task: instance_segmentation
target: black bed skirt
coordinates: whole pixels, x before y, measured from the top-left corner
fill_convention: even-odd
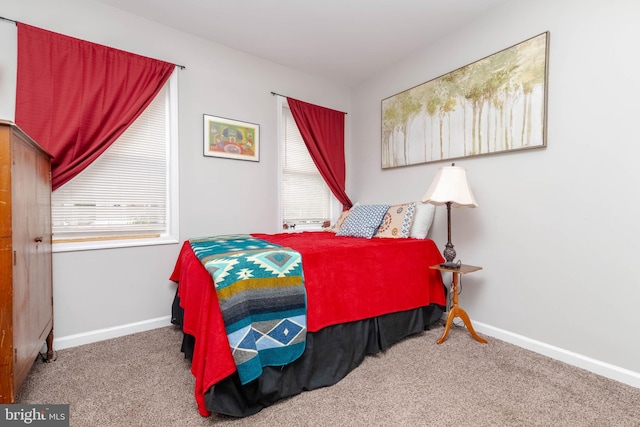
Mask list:
[[[336,384],[363,361],[365,357],[385,350],[397,342],[410,335],[424,331],[439,320],[445,309],[438,305],[431,305],[413,310],[389,314],[373,318],[327,327],[317,332],[307,333],[305,350],[301,357],[290,364],[279,367],[264,367],[260,378],[241,386],[237,372],[219,382],[205,394],[206,406],[210,412],[237,417],[245,417],[256,413],[282,399],[302,392]],[[187,358],[191,359],[195,340],[191,335],[184,334],[182,350]],[[182,326],[182,311],[177,295],[173,305],[172,323]]]

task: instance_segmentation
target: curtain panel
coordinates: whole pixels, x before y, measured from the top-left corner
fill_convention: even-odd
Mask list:
[[[344,149],[344,119],[345,113],[301,101],[287,97],[288,104],[293,117],[299,129],[306,146],[316,166],[334,195],[343,205],[343,209],[348,209],[353,205],[345,191],[346,171]]]
[[[81,172],[104,152],[136,119],[145,110],[167,81],[176,67],[172,64],[18,23],[18,52],[16,105],[15,118],[18,125],[52,155],[52,185],[55,190]]]

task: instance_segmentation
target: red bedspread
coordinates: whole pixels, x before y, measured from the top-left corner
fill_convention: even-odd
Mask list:
[[[303,268],[307,298],[307,327],[309,332],[315,332],[327,326],[374,317],[388,313],[413,309],[433,303],[446,305],[442,279],[439,271],[429,269],[430,265],[441,263],[443,259],[434,242],[428,239],[364,239],[338,236],[328,232],[302,232],[304,233],[253,234],[254,237],[297,250],[302,254]],[[179,283],[178,294],[184,313],[183,331],[196,337],[191,370],[196,379],[195,394],[200,414],[206,416],[210,414],[205,406],[204,395],[209,388],[235,371],[235,365],[230,351],[220,310],[211,277],[196,257],[187,240],[184,244],[170,279]]]

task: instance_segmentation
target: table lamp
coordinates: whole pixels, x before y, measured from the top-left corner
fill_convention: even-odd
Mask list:
[[[451,242],[451,207],[468,207],[475,208],[477,204],[469,185],[465,169],[461,167],[456,167],[453,162],[452,165],[443,167],[439,169],[431,185],[421,200],[424,203],[429,203],[435,205],[447,205],[447,220],[448,240],[443,253],[446,262],[440,266],[453,269],[460,269],[460,262],[453,262],[456,256],[456,252],[454,246]]]

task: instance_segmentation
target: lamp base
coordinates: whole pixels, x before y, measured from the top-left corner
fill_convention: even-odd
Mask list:
[[[448,261],[439,265],[443,268],[454,269],[460,269],[461,265],[461,261],[456,262]]]

